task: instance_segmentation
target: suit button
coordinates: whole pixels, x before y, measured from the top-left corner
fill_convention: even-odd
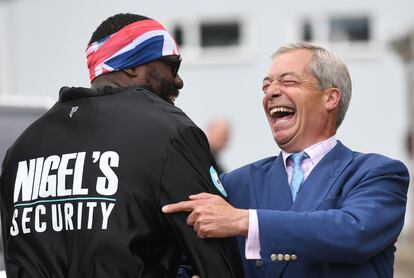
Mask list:
[[[294,254],[291,255],[291,260],[296,260],[297,258],[298,257]]]
[[[271,256],[270,257],[272,261],[276,261],[277,259],[277,255],[275,254],[271,254]]]
[[[284,255],[282,254],[278,254],[277,257],[278,262],[279,261],[283,261],[284,259]]]
[[[284,260],[287,261],[289,261],[291,258],[289,254],[285,254],[284,256]]]
[[[256,260],[256,267],[259,268],[262,266],[262,261],[260,260]]]

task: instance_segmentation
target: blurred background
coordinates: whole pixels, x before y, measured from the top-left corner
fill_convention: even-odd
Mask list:
[[[180,73],[186,85],[176,103],[201,128],[206,129],[213,118],[225,119],[231,127],[226,147],[217,156],[225,170],[230,170],[261,158],[277,154],[279,150],[273,140],[262,107],[261,83],[271,63],[270,56],[282,44],[299,40],[316,42],[336,53],[349,67],[353,83],[353,95],[348,113],[337,135],[338,139],[353,150],[379,153],[404,161],[412,170],[414,117],[414,2],[410,0],[363,0],[331,1],[327,0],[253,1],[226,0],[194,1],[189,0],[173,1],[154,0],[150,1],[119,0],[105,3],[97,0],[80,1],[36,0],[0,0],[0,156],[3,157],[7,149],[21,131],[42,114],[57,100],[61,86],[89,86],[88,72],[86,66],[85,50],[91,34],[104,19],[119,12],[132,12],[152,17],[162,22],[176,38],[181,48],[183,61]],[[414,210],[410,199],[406,223],[398,244],[396,277],[414,277],[414,259],[411,259]]]

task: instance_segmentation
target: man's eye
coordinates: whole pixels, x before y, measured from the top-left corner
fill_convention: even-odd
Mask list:
[[[262,90],[265,94],[270,84],[266,83],[262,85]]]
[[[297,81],[293,80],[286,80],[282,81],[282,84],[285,86],[295,86],[299,83]]]
[[[266,91],[269,87],[270,86],[270,82],[263,82],[262,89],[263,93],[266,93]]]

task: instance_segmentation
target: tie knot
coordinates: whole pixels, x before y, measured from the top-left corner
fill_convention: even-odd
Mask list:
[[[307,153],[303,151],[301,152],[295,153],[290,156],[290,158],[293,162],[295,166],[297,166],[301,165],[304,159],[308,157]]]

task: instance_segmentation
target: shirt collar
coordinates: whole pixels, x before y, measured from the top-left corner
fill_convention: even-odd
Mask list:
[[[307,148],[303,150],[303,151],[307,153],[311,162],[314,166],[336,145],[337,141],[335,134],[334,136],[310,146]],[[294,154],[282,150],[282,155],[285,168],[286,168],[287,164],[287,159],[290,155]]]

